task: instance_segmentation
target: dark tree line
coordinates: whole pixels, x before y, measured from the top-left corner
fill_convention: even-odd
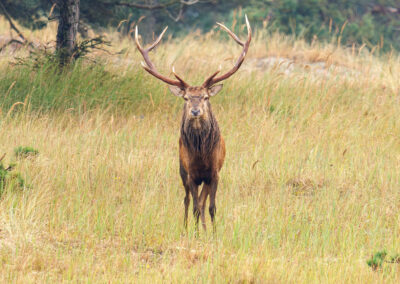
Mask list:
[[[176,36],[197,29],[208,31],[213,27],[216,21],[222,21],[228,25],[235,21],[235,11],[241,11],[249,16],[252,25],[256,28],[268,23],[268,31],[277,31],[302,37],[310,41],[316,38],[323,40],[329,40],[334,36],[341,37],[341,44],[350,45],[354,44],[359,45],[364,43],[371,48],[378,46],[383,50],[400,49],[400,1],[396,0],[251,0],[89,0],[79,1],[53,0],[0,0],[0,13],[16,21],[20,24],[33,29],[43,28],[49,21],[58,20],[64,24],[69,16],[65,16],[63,11],[69,11],[64,3],[79,5],[79,13],[74,14],[79,17],[79,23],[62,25],[58,32],[65,31],[66,35],[57,40],[57,45],[61,46],[62,38],[70,38],[65,42],[73,45],[72,35],[78,31],[83,34],[85,25],[97,29],[104,27],[116,27],[124,34],[129,34],[132,30],[133,25],[144,16],[142,31],[144,35],[149,34],[153,31],[159,31],[167,24]],[[67,36],[67,27],[75,28]],[[53,7],[52,14],[49,19],[49,12]]]

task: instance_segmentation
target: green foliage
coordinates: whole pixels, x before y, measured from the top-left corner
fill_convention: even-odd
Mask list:
[[[383,263],[400,263],[400,254],[396,254],[392,256],[389,257],[387,254],[386,250],[381,250],[383,251],[379,251],[373,255],[371,257],[367,262],[368,266],[369,266],[374,270],[376,270],[382,268]]]
[[[0,198],[3,193],[4,193],[5,189],[14,190],[23,188],[25,184],[24,180],[21,175],[17,172],[13,172],[15,165],[11,164],[7,167],[4,166],[2,162],[0,162]]]
[[[9,190],[14,191],[14,190],[23,189],[26,185],[24,180],[19,172],[13,172],[16,165],[15,163],[11,163],[6,167],[2,161],[5,155],[5,153],[0,159],[0,198],[5,190]],[[23,147],[24,146],[19,146],[14,149],[14,153],[16,158],[26,158],[31,156],[35,156],[40,152],[32,147],[27,146]]]
[[[374,270],[378,270],[376,269],[381,268],[387,254],[388,253],[384,250],[376,253],[372,256],[370,257],[372,258],[367,261],[368,266],[369,266]]]
[[[26,146],[27,147],[20,146],[16,148],[15,147],[14,152],[16,157],[19,158],[26,158],[30,156],[36,156],[39,152],[38,150],[32,147]]]

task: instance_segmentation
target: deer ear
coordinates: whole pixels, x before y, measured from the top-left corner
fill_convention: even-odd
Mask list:
[[[176,86],[171,85],[170,87],[169,85],[169,89],[175,96],[182,97],[185,95],[185,90],[182,89]]]
[[[211,97],[215,95],[219,92],[220,92],[223,86],[223,84],[221,84],[213,86],[208,89],[209,95]]]

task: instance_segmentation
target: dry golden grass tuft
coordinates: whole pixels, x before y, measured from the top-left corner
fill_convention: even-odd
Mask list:
[[[399,80],[400,62],[397,56],[377,57],[365,50],[357,51],[329,44],[315,43],[311,46],[304,42],[279,35],[265,36],[260,30],[253,42],[243,68],[225,84],[224,91],[211,102],[227,144],[227,155],[217,196],[217,236],[202,233],[197,240],[193,234],[193,218],[189,218],[189,234],[183,232],[183,203],[184,191],[179,178],[177,145],[181,102],[168,93],[165,87],[142,91],[146,96],[142,107],[128,114],[99,107],[78,113],[69,110],[45,113],[13,110],[7,117],[8,109],[2,109],[0,120],[0,153],[12,153],[14,148],[21,145],[29,145],[39,150],[39,155],[33,159],[20,160],[17,166],[30,187],[22,192],[6,192],[0,200],[0,282],[125,282],[296,283],[398,283],[400,279],[400,266],[396,264],[385,265],[381,271],[372,271],[365,262],[374,251],[385,248],[389,251],[400,252],[399,178],[400,170]],[[213,32],[204,36],[193,35],[163,44],[153,56],[160,70],[167,72],[172,65],[192,83],[199,82],[223,61],[223,68],[228,68],[239,49],[233,44],[216,41]],[[348,68],[339,72],[334,68],[322,76],[299,65],[287,74],[276,68],[261,70],[249,63],[271,56],[289,58],[305,64],[322,61],[328,65]],[[117,47],[128,47],[128,52],[121,55],[100,55],[107,63],[107,71],[122,77],[139,66],[139,57],[131,41],[123,40]],[[54,30],[50,29],[40,33],[24,31],[30,37],[44,41],[54,38]],[[0,65],[4,66],[10,59],[10,54],[2,54]],[[152,83],[143,86],[162,84],[149,76],[143,76]]]

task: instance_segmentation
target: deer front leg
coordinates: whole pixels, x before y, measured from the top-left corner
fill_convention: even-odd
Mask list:
[[[184,227],[187,232],[188,214],[188,210],[190,202],[190,188],[188,184],[187,183],[188,179],[188,175],[182,164],[181,160],[180,163],[180,173],[183,185],[185,189],[185,193],[184,204],[185,208],[184,221]]]
[[[205,207],[207,198],[209,191],[209,186],[206,184],[204,184],[199,198],[199,202],[200,214],[202,225],[205,232],[206,230],[205,211]]]
[[[188,216],[188,210],[190,202],[190,191],[188,187],[188,186],[185,185],[185,190],[186,194],[184,200],[185,211],[184,220],[184,227],[187,232]]]
[[[218,184],[218,175],[217,175],[211,180],[210,185],[210,190],[209,192],[210,196],[210,200],[209,211],[211,218],[213,229],[213,233],[217,232],[216,231],[215,216],[216,212],[216,208],[215,201]]]
[[[198,186],[189,176],[188,181],[188,185],[190,189],[191,194],[193,199],[193,214],[195,218],[195,226],[196,234],[198,234],[198,224],[200,213],[200,211],[198,199]]]

